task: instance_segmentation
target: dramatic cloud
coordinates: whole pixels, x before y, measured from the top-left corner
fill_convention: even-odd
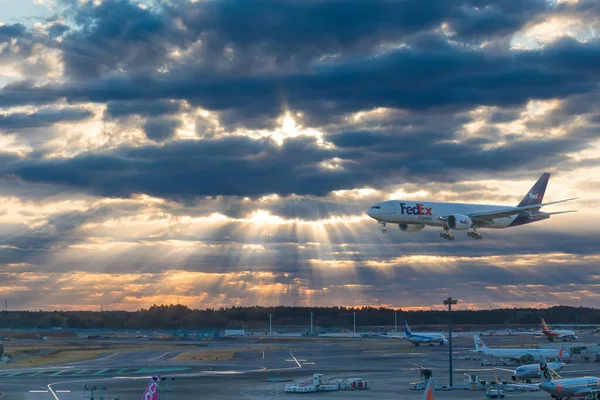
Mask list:
[[[29,309],[96,307],[133,309],[176,299],[197,307],[242,304],[338,304],[425,307],[439,303],[439,293],[450,293],[468,307],[554,304],[595,305],[600,292],[594,267],[600,256],[598,241],[600,150],[600,69],[600,9],[595,1],[429,0],[266,0],[164,1],[106,0],[56,2],[47,14],[0,20],[0,269],[3,291],[14,306]],[[388,199],[417,199],[516,205],[540,174],[552,172],[545,200],[580,197],[576,205],[556,205],[553,212],[579,208],[579,214],[555,215],[548,221],[507,230],[486,230],[484,241],[472,242],[461,236],[454,243],[441,242],[436,228],[409,235],[392,226],[386,234],[364,213],[371,204]]]

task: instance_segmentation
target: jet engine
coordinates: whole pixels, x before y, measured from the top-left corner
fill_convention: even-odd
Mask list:
[[[466,230],[470,229],[473,225],[472,220],[467,216],[458,214],[454,214],[449,216],[447,222],[448,228],[455,230]]]
[[[420,231],[426,226],[419,224],[399,224],[399,229],[403,232],[411,233],[415,233]]]

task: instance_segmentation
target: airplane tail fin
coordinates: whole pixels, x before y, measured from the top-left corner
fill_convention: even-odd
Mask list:
[[[160,375],[154,375],[151,379],[147,386],[145,391],[142,396],[142,400],[158,400],[159,392]]]
[[[424,395],[423,400],[434,400],[433,394],[435,387],[435,379],[432,377],[430,377],[426,386]]]
[[[543,173],[542,175],[525,196],[517,206],[517,207],[521,207],[534,205],[541,204],[543,199],[548,182],[550,177],[550,173]]]
[[[473,335],[474,342],[476,351],[483,350],[487,349],[487,347],[480,337],[477,335]]]
[[[552,378],[550,371],[545,358],[542,353],[541,357],[540,368],[542,372],[542,381],[547,382],[551,382]]]
[[[541,319],[542,330],[549,331],[549,330],[544,318]]]
[[[558,363],[562,362],[563,360],[563,349],[562,345],[561,345],[555,361]]]
[[[403,321],[405,331],[405,335],[408,336],[412,335],[412,333],[408,325],[406,320]]]

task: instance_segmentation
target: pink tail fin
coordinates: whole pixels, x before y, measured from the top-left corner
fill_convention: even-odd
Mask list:
[[[154,375],[151,379],[147,386],[147,387],[142,397],[142,400],[158,400],[159,391],[160,375]]]

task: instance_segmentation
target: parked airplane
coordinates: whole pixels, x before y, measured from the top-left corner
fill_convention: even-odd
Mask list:
[[[488,348],[478,335],[474,335],[475,350],[471,350],[472,353],[476,353],[496,358],[501,358],[525,361],[529,360],[534,361],[539,361],[542,355],[552,358],[556,358],[562,350],[554,349],[543,349],[521,348],[504,348],[502,349]],[[562,352],[562,356],[566,358],[570,357],[569,352]]]
[[[529,364],[527,365],[522,365],[515,369],[512,378],[513,381],[523,381],[527,383],[531,383],[531,379],[536,379],[541,377],[542,371],[539,364]],[[555,372],[559,372],[566,364],[562,362],[563,350],[561,346],[558,356],[554,362],[548,364],[548,366],[551,370]]]
[[[410,329],[406,321],[403,321],[405,330],[405,338],[416,346],[419,346],[421,343],[433,345],[434,343],[438,343],[442,345],[449,343],[444,334],[438,333],[413,333]]]
[[[570,399],[573,397],[584,397],[594,395],[597,397],[600,392],[600,378],[596,377],[585,377],[562,379],[553,379],[543,354],[541,358],[540,368],[542,371],[542,382],[540,385],[541,389],[549,393],[553,399],[559,400]]]
[[[541,321],[542,327],[542,332],[551,342],[555,339],[561,339],[567,341],[577,340],[577,337],[574,332],[575,331],[569,330],[553,329],[549,329],[543,317]]]
[[[456,240],[451,231],[469,231],[466,235],[477,240],[484,238],[477,229],[484,228],[493,228],[497,229],[518,226],[547,219],[552,215],[577,211],[575,210],[549,213],[538,211],[544,206],[560,203],[576,199],[572,198],[546,203],[541,203],[550,177],[550,173],[544,173],[516,207],[495,205],[437,202],[394,200],[377,203],[368,210],[367,214],[381,225],[383,233],[387,232],[386,225],[390,223],[398,224],[400,230],[409,233],[419,232],[426,226],[442,227],[444,231],[439,236],[448,240]]]

